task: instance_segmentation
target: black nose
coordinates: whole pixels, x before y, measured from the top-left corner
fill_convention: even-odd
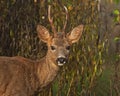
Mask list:
[[[61,57],[57,59],[57,62],[63,64],[65,64],[67,61],[67,59],[63,57]]]

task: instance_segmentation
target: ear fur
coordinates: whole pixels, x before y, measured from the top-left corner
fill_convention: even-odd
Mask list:
[[[68,33],[66,37],[67,37],[68,41],[71,41],[69,42],[73,43],[77,42],[80,38],[82,34],[84,25],[80,25],[76,27],[69,33]]]
[[[39,25],[37,25],[37,30],[39,38],[44,42],[47,43],[48,41],[51,37],[48,30],[43,26]]]

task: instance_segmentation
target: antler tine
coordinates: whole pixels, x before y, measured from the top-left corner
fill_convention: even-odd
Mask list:
[[[53,18],[51,18],[50,9],[51,11],[51,6],[49,4],[48,9],[48,17],[50,24],[52,28],[52,30],[55,36],[56,33],[56,30],[53,23]]]
[[[66,24],[67,26],[68,14],[68,10],[66,6],[64,6],[66,16],[66,20],[64,24],[63,31],[64,32],[65,32]]]

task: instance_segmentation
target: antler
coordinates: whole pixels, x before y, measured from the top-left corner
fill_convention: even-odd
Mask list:
[[[53,23],[53,18],[51,18],[50,9],[51,11],[51,6],[49,4],[48,9],[48,17],[50,24],[52,28],[52,32],[53,30],[54,35],[56,35],[56,30]]]
[[[64,26],[62,32],[65,32],[66,24],[67,26],[68,15],[68,11],[66,6],[64,6],[66,18],[66,20],[64,24]]]

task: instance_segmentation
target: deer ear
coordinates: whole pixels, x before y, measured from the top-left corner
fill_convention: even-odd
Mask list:
[[[50,36],[49,32],[44,26],[38,25],[37,26],[37,30],[39,38],[44,42],[47,43],[51,36]]]
[[[80,25],[76,27],[71,31],[71,32],[67,34],[67,39],[72,43],[73,43],[77,42],[80,38],[82,34],[84,25]]]

